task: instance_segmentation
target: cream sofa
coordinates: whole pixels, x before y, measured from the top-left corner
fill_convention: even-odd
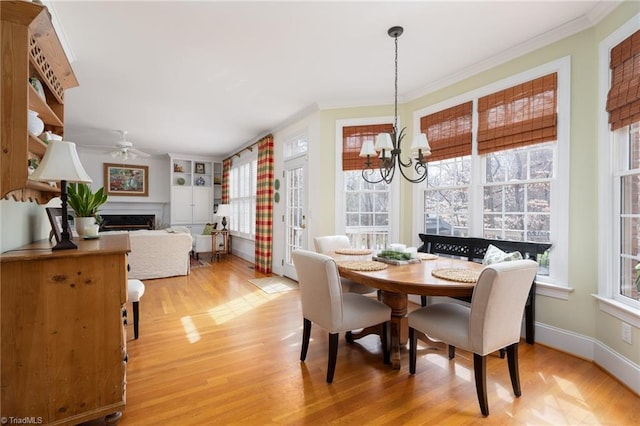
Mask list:
[[[192,238],[190,233],[177,231],[171,232],[164,230],[139,230],[129,232],[131,250],[128,260],[130,270],[128,275],[129,279],[150,279],[184,275],[190,274],[190,253],[192,249]]]

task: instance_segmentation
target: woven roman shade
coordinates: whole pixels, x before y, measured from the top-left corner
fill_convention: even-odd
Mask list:
[[[375,143],[376,136],[380,133],[393,133],[393,124],[378,124],[376,125],[348,126],[343,127],[342,168],[343,171],[360,170],[364,168],[365,159],[359,156],[362,145],[366,140],[370,140]]]
[[[420,118],[420,128],[421,132],[426,134],[430,145],[432,154],[428,157],[428,161],[433,161],[440,160],[462,156],[471,155],[472,147],[472,109],[473,103],[470,101]]]
[[[609,121],[611,130],[616,130],[640,120],[640,29],[613,48],[610,53],[611,85],[608,95],[606,109],[609,114]]]
[[[478,99],[478,154],[483,155],[492,152],[556,140],[557,136],[557,74],[553,73],[509,88]]]

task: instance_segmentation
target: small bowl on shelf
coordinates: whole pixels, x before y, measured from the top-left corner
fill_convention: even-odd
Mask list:
[[[183,177],[178,177],[176,181],[178,185],[184,185],[186,181],[185,180]]]

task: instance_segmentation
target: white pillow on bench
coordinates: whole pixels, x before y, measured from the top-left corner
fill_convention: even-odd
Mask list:
[[[508,253],[503,251],[494,245],[490,244],[487,248],[482,264],[485,265],[489,265],[500,262],[518,260],[524,259],[519,251]]]

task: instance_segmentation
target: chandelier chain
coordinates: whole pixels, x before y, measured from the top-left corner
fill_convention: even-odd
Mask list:
[[[395,45],[395,71],[394,92],[394,133],[397,133],[398,105],[398,36],[394,37]]]

